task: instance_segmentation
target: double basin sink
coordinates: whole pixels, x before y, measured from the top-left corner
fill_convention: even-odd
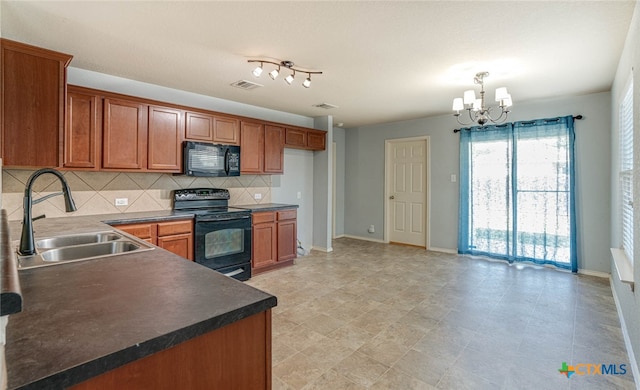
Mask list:
[[[18,256],[18,269],[26,269],[53,265],[119,255],[129,253],[151,250],[154,246],[144,241],[125,233],[113,230],[107,231],[75,234],[44,238],[36,240],[36,254],[29,256]]]

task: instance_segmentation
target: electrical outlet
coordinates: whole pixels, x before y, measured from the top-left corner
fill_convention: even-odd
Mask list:
[[[301,199],[302,197],[302,195],[300,191],[298,191],[297,194],[297,199]]]
[[[368,229],[368,232],[371,233],[375,233],[375,227],[374,225],[370,225]]]
[[[128,198],[116,198],[115,201],[115,206],[127,206],[128,204]]]
[[[260,193],[256,193],[255,195],[254,193],[254,198],[255,200],[259,200],[262,199],[262,194]]]
[[[456,174],[451,174],[450,178],[451,182],[455,182],[457,181],[457,177]]]

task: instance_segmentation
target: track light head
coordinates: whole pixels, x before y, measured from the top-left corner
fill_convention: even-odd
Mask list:
[[[280,69],[280,66],[278,66],[278,69],[275,69],[269,73],[269,76],[274,80],[278,77]]]
[[[288,75],[285,79],[285,80],[289,86],[295,79],[295,69],[292,74]]]
[[[306,88],[309,88],[311,84],[311,74],[308,74],[308,77],[304,80],[302,85]]]
[[[255,77],[260,77],[263,71],[263,64],[261,61],[260,65],[253,70],[252,73]]]

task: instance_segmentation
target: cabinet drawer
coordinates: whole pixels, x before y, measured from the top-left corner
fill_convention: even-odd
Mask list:
[[[117,225],[114,227],[139,238],[143,239],[147,239],[151,238],[155,236],[155,224],[134,224],[130,225]]]
[[[161,237],[169,235],[179,234],[186,233],[192,233],[192,220],[183,220],[181,221],[166,222],[158,223],[158,236]]]
[[[296,219],[297,215],[297,211],[295,209],[293,210],[288,210],[278,211],[277,214],[277,221],[284,220]]]
[[[262,212],[258,213],[254,213],[252,216],[253,224],[265,223],[270,222],[275,222],[275,212]]]

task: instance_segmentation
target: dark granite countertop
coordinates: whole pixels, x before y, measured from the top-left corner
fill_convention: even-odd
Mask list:
[[[120,366],[271,308],[277,304],[275,297],[159,248],[150,251],[131,253],[99,259],[19,271],[24,311],[10,316],[7,328],[6,354],[8,389],[24,388],[51,389],[65,388]],[[104,231],[110,227],[99,221],[117,222],[123,219],[113,219],[97,216],[45,219],[33,222],[38,237],[93,231]],[[183,214],[152,212],[155,218],[185,218]],[[127,221],[138,222],[151,217],[147,212],[137,216],[127,215]],[[12,237],[20,236],[15,223],[11,223]]]
[[[241,205],[235,205],[232,207],[251,210],[252,212],[271,211],[283,210],[284,209],[299,208],[300,205],[290,204],[267,203],[263,204]]]
[[[0,316],[18,313],[22,310],[22,295],[20,286],[14,249],[9,238],[10,233],[8,223],[6,210],[2,209],[0,216]]]

